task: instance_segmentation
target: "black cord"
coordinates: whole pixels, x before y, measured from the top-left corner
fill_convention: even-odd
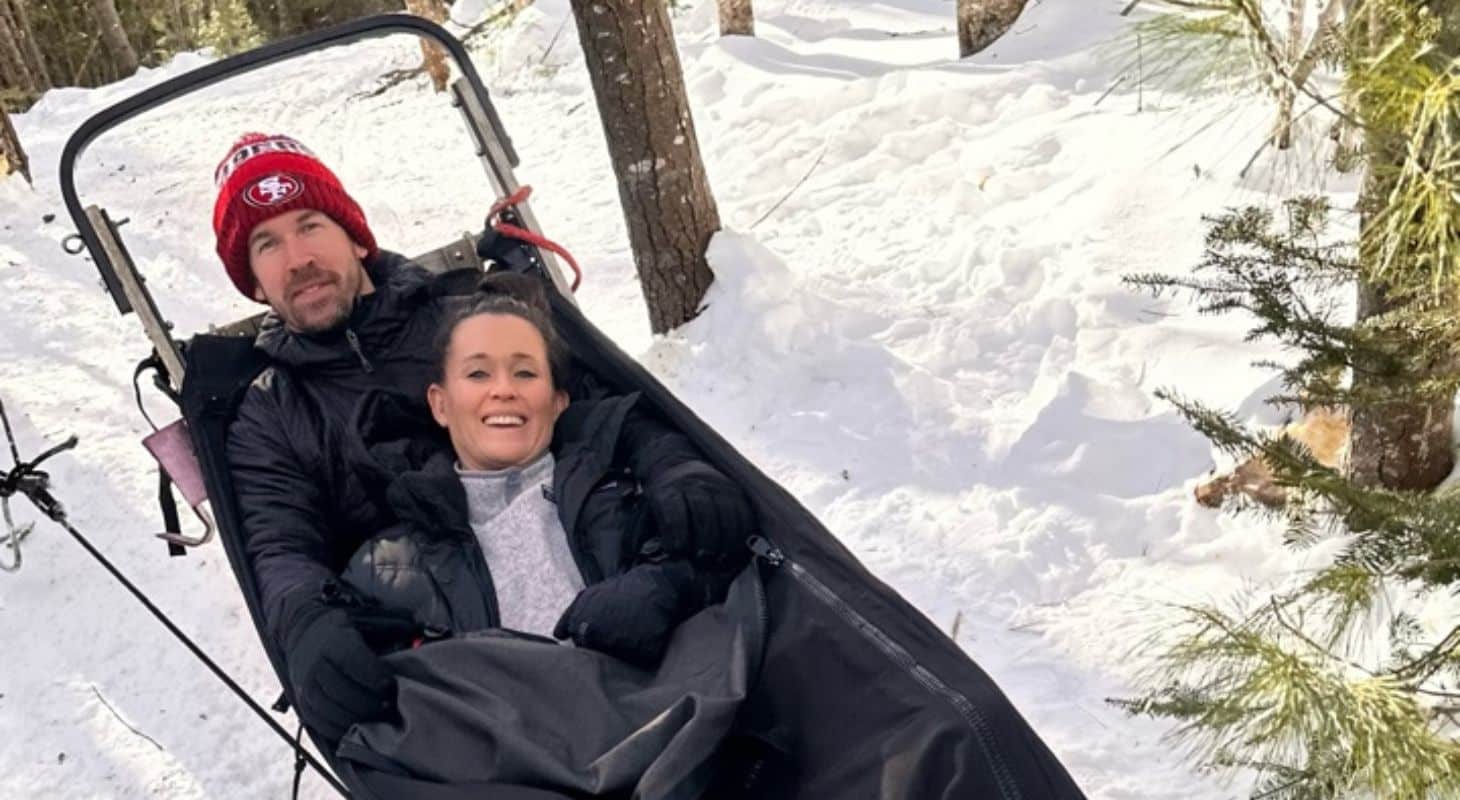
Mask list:
[[[68,532],[191,652],[251,709],[262,719],[287,743],[292,747],[296,746],[292,738],[282,726],[267,713],[257,702],[205,653],[78,531],[63,516],[55,521]],[[345,797],[350,796],[346,788],[311,755],[301,748],[296,751],[296,758],[301,758],[318,771],[325,780]]]
[[[77,439],[73,436],[65,442],[48,450],[32,462],[22,464],[16,455],[17,467],[8,475],[0,474],[6,484],[16,484],[11,489],[23,494],[44,514],[63,528],[197,658],[285,741],[295,750],[296,762],[301,759],[311,766],[344,797],[350,798],[349,791],[310,754],[238,684],[180,629],[162,611],[71,524],[60,504],[50,495],[43,473],[36,472],[33,467],[59,451],[75,446]],[[12,455],[17,452],[5,408],[0,402],[0,423],[9,439]],[[29,476],[32,480],[22,481]]]
[[[302,722],[297,729],[294,741],[295,755],[293,782],[291,800],[298,800],[302,777],[307,762],[305,761],[306,752],[302,745],[303,726]]]

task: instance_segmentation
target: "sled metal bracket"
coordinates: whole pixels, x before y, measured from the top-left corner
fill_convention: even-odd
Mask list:
[[[215,533],[215,526],[210,514],[203,506],[191,506],[194,514],[204,527],[203,533],[197,537],[190,537],[181,533],[164,532],[155,534],[157,538],[169,543],[188,548],[200,547],[211,541]]]
[[[205,528],[200,536],[193,537],[182,534],[179,529],[156,534],[157,538],[180,547],[191,548],[201,546],[211,541],[215,533],[215,523],[206,506],[208,502],[206,484],[185,420],[178,419],[144,438],[142,444],[154,458],[168,481],[181,493],[186,504]],[[170,526],[178,523],[173,506],[162,498],[164,521]],[[164,496],[170,498],[171,489],[164,489]]]
[[[459,78],[452,84],[453,104],[462,114],[497,198],[509,198],[521,187],[513,171],[514,156],[509,152],[510,142],[504,142],[496,135],[501,129],[490,106],[485,106],[465,78]],[[535,248],[544,271],[562,296],[576,303],[570,282],[566,278],[555,254],[543,248]],[[526,199],[512,206],[523,227],[541,236],[542,230]]]
[[[85,213],[104,258],[97,259],[97,265],[108,289],[122,314],[136,312],[148,337],[159,356],[175,388],[180,387],[184,371],[183,357],[177,342],[169,335],[173,325],[162,317],[145,285],[145,279],[139,272],[117,233],[116,226],[103,208],[93,205],[85,208]]]

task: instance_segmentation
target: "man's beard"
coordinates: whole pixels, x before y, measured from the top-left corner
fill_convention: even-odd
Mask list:
[[[310,334],[322,333],[336,328],[348,318],[356,303],[358,291],[347,291],[344,280],[315,268],[299,273],[286,289],[284,296],[291,299],[283,303],[279,313],[287,328],[297,333]],[[326,288],[334,293],[327,304],[317,301],[310,304],[307,310],[294,307],[293,294],[298,288],[319,282],[320,278],[331,278]]]

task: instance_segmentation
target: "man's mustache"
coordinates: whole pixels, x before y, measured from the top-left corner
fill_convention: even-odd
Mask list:
[[[334,275],[317,267],[312,266],[294,274],[286,287],[286,296],[292,297],[300,290],[311,285],[337,282],[338,278]]]

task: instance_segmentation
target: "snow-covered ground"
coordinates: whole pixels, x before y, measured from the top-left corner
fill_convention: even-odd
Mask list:
[[[958,61],[949,0],[756,0],[757,39],[718,39],[712,2],[697,0],[674,18],[700,141],[726,229],[709,253],[717,275],[705,315],[668,338],[651,338],[635,279],[613,178],[566,0],[541,0],[477,49],[477,61],[516,145],[541,223],[587,267],[580,302],[593,320],[819,516],[875,571],[944,628],[993,676],[1093,798],[1228,798],[1244,793],[1184,764],[1154,722],[1126,717],[1103,699],[1131,692],[1144,634],[1171,621],[1165,602],[1220,599],[1303,568],[1324,551],[1287,552],[1277,527],[1197,508],[1189,490],[1215,464],[1211,448],[1151,395],[1165,385],[1264,422],[1279,421],[1261,402],[1271,377],[1249,363],[1274,353],[1241,343],[1242,320],[1197,318],[1183,301],[1137,296],[1119,283],[1123,273],[1188,269],[1201,252],[1201,215],[1322,182],[1309,157],[1266,155],[1239,178],[1270,122],[1261,103],[1122,86],[1100,99],[1127,67],[1110,44],[1128,24],[1116,0],[1034,0],[1011,34],[977,57]],[[52,462],[55,490],[83,531],[264,703],[278,692],[218,546],[172,560],[156,540],[155,474],[138,440],[148,429],[132,404],[131,368],[148,349],[135,319],[118,317],[90,262],[60,250],[70,229],[55,176],[64,140],[92,112],[208,60],[185,54],[165,66],[97,90],[56,89],[15,121],[38,182],[0,181],[0,391],[26,453],[78,433],[80,449]],[[211,250],[212,168],[238,132],[288,131],[316,150],[361,201],[382,244],[412,253],[476,226],[491,198],[455,111],[418,81],[369,97],[378,75],[417,61],[414,43],[391,40],[316,55],[204,91],[107,134],[86,152],[78,175],[83,199],[130,220],[122,231],[165,312],[188,332],[256,310],[233,291]],[[42,522],[26,544],[24,569],[0,576],[0,797],[285,797],[290,752],[61,531]],[[455,18],[466,22],[487,3],[461,0]],[[332,796],[322,781],[307,777],[307,796]]]

